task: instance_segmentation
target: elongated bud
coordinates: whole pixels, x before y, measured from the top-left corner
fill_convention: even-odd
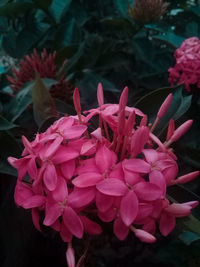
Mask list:
[[[120,110],[125,109],[127,103],[128,97],[128,87],[125,87],[123,91],[122,92],[119,103],[119,111],[122,111]]]
[[[188,182],[194,179],[198,176],[199,176],[200,172],[200,171],[195,171],[190,173],[189,173],[185,175],[178,177],[174,182],[177,184],[183,184]]]
[[[118,121],[119,119],[118,124],[118,133],[121,135],[123,135],[125,127],[125,111],[126,110],[122,109],[119,114],[119,116]]]
[[[182,137],[190,128],[192,126],[193,120],[189,120],[187,121],[180,126],[175,130],[173,135],[172,135],[170,139],[166,144],[166,146],[168,146],[172,143],[176,141]]]
[[[166,208],[164,210],[169,213],[177,217],[184,217],[189,215],[191,211],[192,207],[193,206],[186,204],[188,203],[174,203],[172,204]]]
[[[68,248],[66,252],[66,258],[68,266],[69,267],[75,267],[75,261],[74,250],[71,245],[71,243],[69,243],[68,246]]]
[[[100,107],[104,104],[104,99],[103,88],[101,83],[98,84],[97,93],[97,97],[98,103]]]
[[[156,240],[156,238],[151,234],[141,229],[135,229],[134,232],[135,236],[141,240],[142,242],[149,243],[154,243]]]
[[[79,114],[81,113],[81,111],[80,96],[78,88],[75,88],[73,95],[73,100],[75,109],[78,115]]]
[[[168,128],[166,140],[168,141],[172,136],[174,133],[175,128],[175,124],[173,119],[170,119]]]
[[[172,101],[173,96],[171,92],[164,101],[161,106],[157,114],[157,117],[160,119],[164,116],[168,109]]]
[[[126,123],[126,135],[129,136],[130,136],[134,127],[135,121],[135,112],[134,110],[131,114],[130,112],[128,119]]]

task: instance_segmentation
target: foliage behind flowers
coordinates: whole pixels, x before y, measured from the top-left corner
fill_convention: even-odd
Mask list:
[[[119,104],[104,104],[103,89],[99,83],[97,95],[99,107],[86,111],[81,111],[79,92],[75,88],[74,95],[74,103],[77,115],[63,117],[55,122],[43,133],[37,134],[34,142],[29,142],[23,135],[22,140],[25,148],[20,159],[9,157],[9,163],[18,170],[18,178],[15,190],[15,201],[17,205],[27,209],[32,209],[32,217],[35,227],[41,232],[40,222],[60,233],[61,239],[69,244],[66,254],[67,264],[71,267],[75,266],[74,251],[72,247],[72,241],[74,237],[83,238],[84,233],[95,235],[102,234],[102,229],[97,220],[113,224],[113,231],[119,240],[124,240],[131,231],[141,241],[147,243],[153,243],[157,240],[154,235],[157,230],[157,224],[162,235],[166,236],[175,228],[176,218],[188,216],[193,208],[199,204],[196,200],[184,203],[170,203],[166,196],[167,187],[179,184],[183,184],[194,179],[199,175],[199,171],[186,174],[177,178],[178,171],[177,158],[170,146],[185,134],[192,125],[192,120],[188,120],[176,129],[174,127],[174,121],[170,119],[166,140],[163,144],[153,132],[159,121],[165,115],[172,101],[172,93],[167,97],[159,109],[156,119],[151,128],[148,124],[147,116],[138,109],[126,106],[128,97],[128,87],[122,92]],[[94,116],[98,116],[99,124],[97,128],[90,130],[91,121]]]

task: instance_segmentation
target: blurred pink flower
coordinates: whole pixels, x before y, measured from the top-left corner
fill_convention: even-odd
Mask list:
[[[187,91],[190,93],[191,89],[200,88],[200,39],[196,37],[192,37],[185,40],[178,49],[177,48],[174,54],[175,62],[175,66],[168,69],[169,75],[169,81],[172,87],[176,84],[184,84]]]

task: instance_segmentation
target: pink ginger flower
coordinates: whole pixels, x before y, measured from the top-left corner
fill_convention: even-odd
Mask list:
[[[184,84],[187,91],[189,92],[194,89],[196,88],[200,88],[200,39],[196,37],[192,37],[185,40],[178,49],[177,48],[174,54],[175,60],[175,66],[168,69],[169,75],[169,81],[172,87],[176,84]]]
[[[61,118],[55,122],[43,133],[38,133],[33,141],[29,142],[25,137],[21,137],[25,148],[20,159],[8,157],[9,163],[18,170],[18,178],[15,193],[15,201],[17,205],[26,209],[31,209],[33,222],[36,228],[41,231],[41,224],[52,228],[59,233],[63,241],[68,243],[66,258],[68,266],[75,266],[75,256],[72,246],[73,238],[83,238],[85,233],[93,235],[102,234],[102,228],[95,220],[113,224],[113,232],[120,240],[124,240],[132,232],[141,242],[152,243],[156,241],[155,235],[158,224],[161,235],[166,236],[175,228],[176,218],[188,216],[199,202],[193,201],[185,203],[170,203],[166,196],[168,186],[185,183],[195,179],[199,174],[199,170],[177,177],[178,171],[177,157],[169,147],[186,133],[192,125],[192,120],[188,120],[176,129],[174,121],[170,120],[166,139],[162,142],[153,132],[162,117],[167,111],[172,100],[172,93],[168,96],[159,109],[155,122],[149,127],[147,116],[138,109],[126,106],[128,97],[128,87],[124,89],[120,98],[119,104],[104,104],[103,86],[99,83],[97,94],[99,108],[81,112],[80,96],[77,88],[73,96],[77,116],[70,116]],[[92,116],[98,116],[99,124],[97,128],[90,133],[89,127]],[[44,218],[41,222],[40,216]]]
[[[12,68],[12,75],[7,75],[7,79],[11,84],[11,88],[16,92],[22,88],[24,84],[31,81],[35,79],[35,72],[39,73],[40,78],[49,78],[54,79],[58,81],[56,84],[51,86],[50,91],[51,95],[56,98],[70,102],[71,100],[72,93],[74,86],[67,82],[64,77],[59,72],[58,67],[55,62],[56,58],[56,51],[48,54],[46,49],[39,55],[35,48],[31,55],[26,55],[24,59],[20,60],[18,68]]]

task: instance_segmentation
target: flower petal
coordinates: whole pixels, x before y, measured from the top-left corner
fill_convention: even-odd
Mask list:
[[[85,173],[83,174],[82,174],[76,177],[72,182],[74,185],[80,188],[84,188],[92,186],[94,186],[100,181],[103,179],[102,175],[97,173]]]
[[[90,187],[88,188],[75,188],[69,195],[68,200],[68,204],[74,208],[79,208],[83,207],[87,205],[93,201],[95,197],[96,189],[94,187]]]
[[[153,201],[158,199],[162,197],[162,191],[157,185],[147,182],[141,182],[137,184],[136,184],[134,188],[134,190],[137,196],[140,200],[149,201]]]
[[[164,237],[165,236],[166,236],[174,229],[176,221],[175,220],[175,216],[173,216],[173,215],[166,212],[162,212],[160,219],[159,226],[160,231]]]
[[[129,171],[141,173],[149,173],[151,169],[151,168],[150,164],[149,164],[143,160],[141,159],[128,159],[123,162],[123,167]]]
[[[120,214],[123,222],[126,226],[130,226],[133,222],[137,215],[138,211],[138,199],[134,191],[130,191],[122,198],[120,208]]]
[[[46,167],[45,171],[44,169],[43,180],[44,178],[44,183],[48,190],[51,191],[55,190],[57,183],[57,175],[55,167],[53,164],[47,164]]]
[[[104,144],[97,152],[95,156],[95,161],[97,166],[101,173],[103,173],[111,168],[116,163],[117,159],[117,157],[115,153],[107,148]]]
[[[67,227],[72,234],[78,238],[82,238],[83,234],[83,225],[79,217],[75,211],[70,207],[66,206],[64,211],[63,218],[65,226]]]
[[[128,227],[125,225],[120,217],[118,217],[115,221],[113,227],[114,227],[113,229],[114,233],[119,240],[124,240],[127,236],[129,232],[129,227]]]
[[[98,235],[102,233],[102,230],[100,226],[95,222],[91,220],[84,216],[80,216],[80,218],[83,224],[85,232],[86,232],[92,235]]]
[[[125,184],[125,183],[120,180],[113,178],[109,178],[99,182],[96,186],[96,188],[102,193],[106,195],[115,196],[123,196],[127,191],[128,190]]]
[[[104,212],[112,207],[113,203],[113,197],[111,196],[106,195],[101,193],[102,192],[97,191],[96,194],[96,204],[98,209],[102,212]]]

